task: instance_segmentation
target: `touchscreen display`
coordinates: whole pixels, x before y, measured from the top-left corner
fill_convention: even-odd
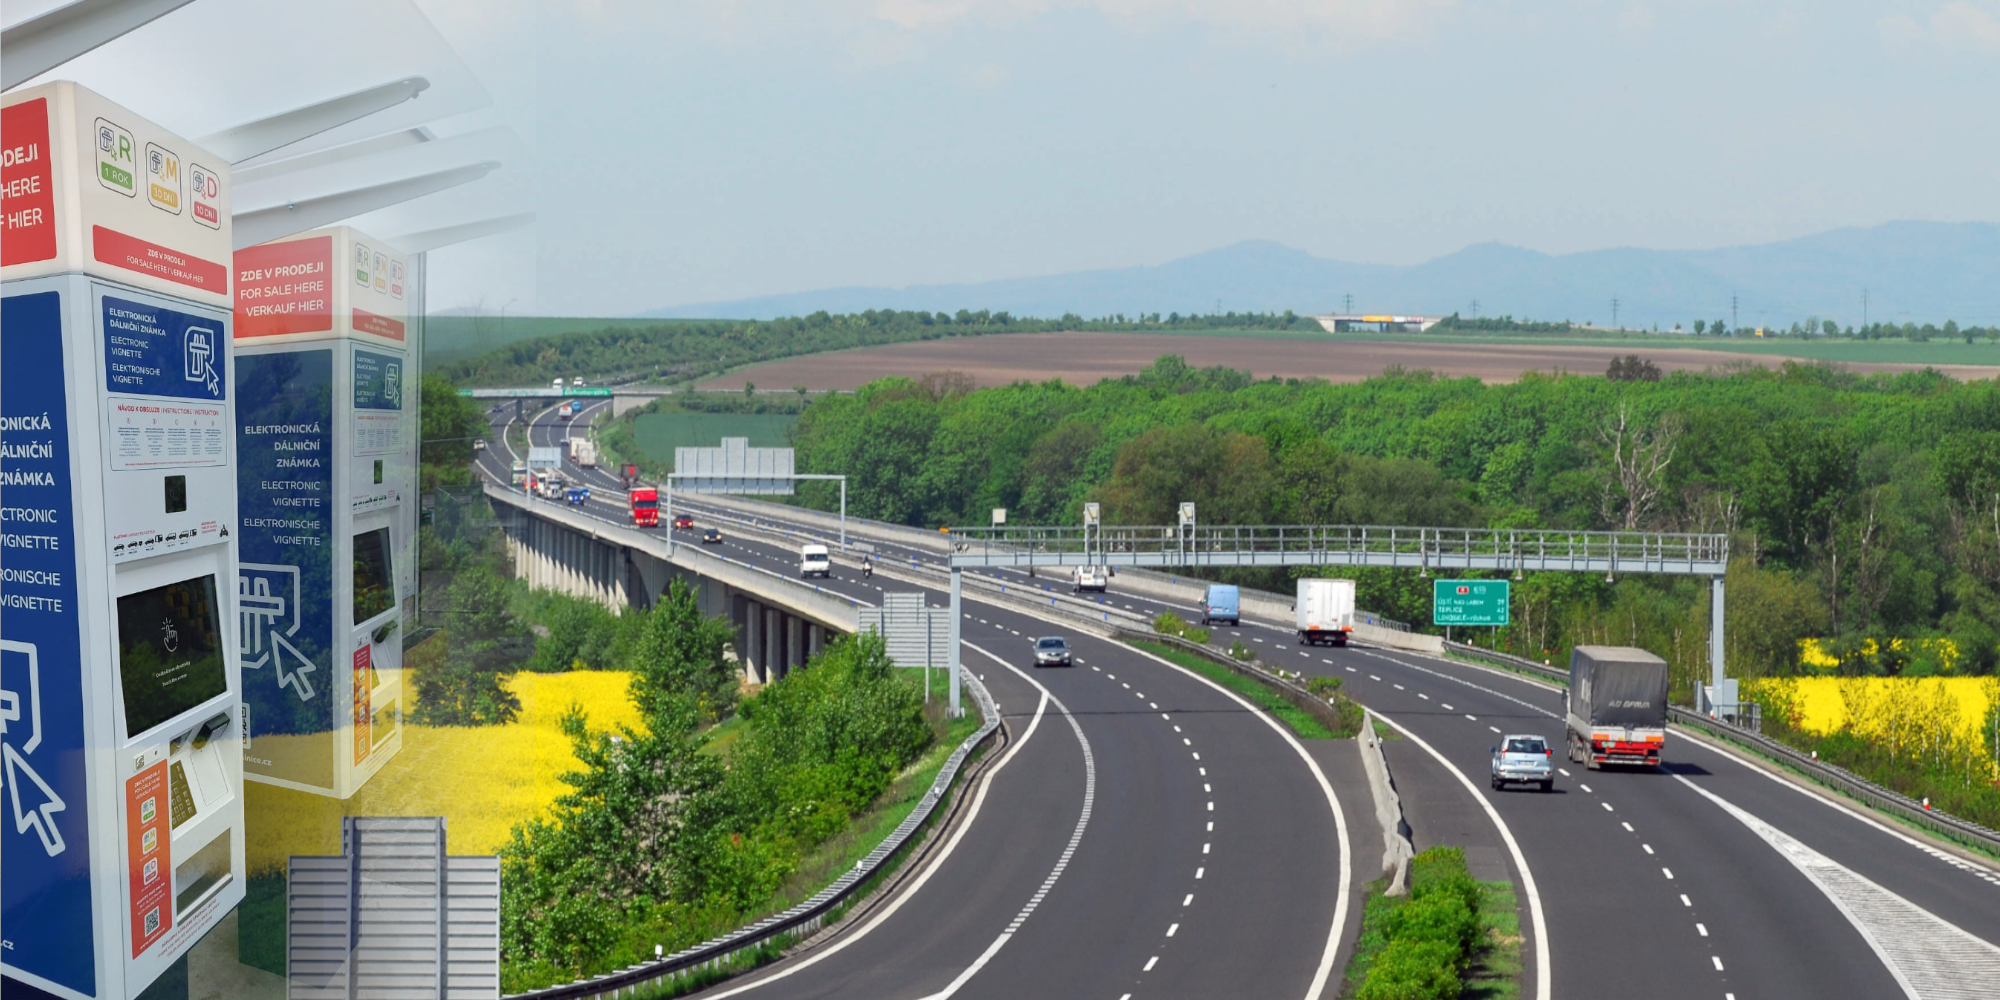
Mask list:
[[[391,609],[396,604],[389,529],[385,527],[357,534],[354,538],[353,590],[353,625],[359,625]]]
[[[226,676],[220,636],[215,577],[208,574],[118,598],[119,659],[120,680],[125,704],[126,738],[131,738],[226,692]]]

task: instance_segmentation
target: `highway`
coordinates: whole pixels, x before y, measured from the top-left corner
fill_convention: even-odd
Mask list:
[[[1373,810],[1357,759],[1302,745],[1260,711],[1197,676],[1096,636],[1072,635],[1078,666],[1067,670],[1026,668],[1031,638],[1057,630],[1047,623],[1005,608],[969,603],[965,658],[1001,704],[1012,740],[979,787],[976,804],[912,885],[824,945],[703,995],[923,997],[1208,997],[1251,994],[1272,997],[1331,996],[1339,981],[1339,948],[1354,935],[1361,881],[1373,877],[1380,840],[1373,827],[1351,829]],[[849,566],[822,586],[872,604],[884,589],[913,590],[883,578],[864,583]],[[729,554],[784,571],[772,550],[731,537]],[[545,446],[568,430],[561,422],[544,419],[531,426],[532,443]],[[504,480],[511,457],[502,442],[487,451],[487,468]],[[568,469],[617,495],[615,476]],[[593,512],[615,518],[623,505],[593,506]],[[1349,842],[1370,834],[1364,850]]]
[[[1534,883],[1547,934],[1537,941],[1529,898],[1521,900],[1530,969],[1526,996],[1536,996],[1536,949],[1546,947],[1549,996],[1576,996],[1608,989],[1633,997],[1996,997],[2000,986],[2000,871],[1936,847],[1858,809],[1824,799],[1737,757],[1675,731],[1661,772],[1563,772],[1555,794],[1488,791],[1483,780],[1488,748],[1505,732],[1560,736],[1559,694],[1539,682],[1461,662],[1383,649],[1298,647],[1286,622],[1246,620],[1242,628],[1215,630],[1218,644],[1240,637],[1272,665],[1343,678],[1350,694],[1397,725],[1405,737],[1385,744],[1420,848],[1434,842],[1465,844],[1478,875]],[[732,553],[781,573],[795,572],[796,551],[729,531],[740,513],[693,501],[698,524],[723,524]],[[970,602],[964,635],[975,644],[989,626],[999,633],[1046,628]],[[1137,655],[1070,631],[1097,676]],[[941,568],[941,550],[877,543],[878,558],[907,557],[931,573]],[[910,586],[881,578],[865,584],[849,575],[835,581],[858,599]],[[1269,899],[1245,890],[1242,912],[1257,913],[1290,894],[1283,880],[1268,884]],[[1108,603],[1145,614],[1189,610],[1114,592]],[[1000,694],[1011,718],[1033,693],[1023,685]],[[1084,690],[1051,684],[1050,689],[1076,712]],[[532,428],[540,444],[566,431],[547,419]],[[1025,750],[1003,772],[1013,777],[1041,758]],[[1348,816],[1373,833],[1364,799]],[[1000,693],[1007,680],[998,670],[981,670]],[[1093,911],[1109,904],[1095,890],[1085,903]],[[1233,751],[1249,755],[1253,772],[1258,740]],[[1295,825],[1280,804],[1274,822]],[[1079,843],[1090,844],[1101,812]],[[1268,944],[1256,944],[1249,954],[1269,956]],[[1208,950],[1209,961],[1234,953]],[[784,521],[777,510],[758,519]]]

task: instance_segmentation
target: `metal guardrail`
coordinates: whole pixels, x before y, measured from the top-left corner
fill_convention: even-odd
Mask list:
[[[953,567],[1104,564],[1153,566],[1276,565],[1370,566],[1434,569],[1466,568],[1505,571],[1568,571],[1721,575],[1728,562],[1727,534],[1331,525],[1290,525],[1152,526],[999,526],[951,528]]]
[[[719,968],[736,954],[789,934],[809,934],[823,927],[827,915],[861,889],[900,851],[907,846],[944,800],[972,752],[999,728],[999,713],[988,691],[972,672],[966,671],[966,683],[985,718],[980,728],[955,748],[924,795],[903,822],[851,869],[806,901],[730,933],[676,953],[608,973],[562,985],[510,995],[505,1000],[572,1000],[616,995],[621,991],[668,977],[704,969]]]
[[[1816,781],[1837,790],[1873,808],[1902,819],[1950,841],[2000,854],[2000,831],[1933,809],[1925,809],[1922,803],[1812,756],[1774,739],[1679,706],[1669,706],[1671,722],[1702,731],[1715,738],[1733,742],[1774,759]],[[1447,643],[1447,648],[1462,655],[1484,659],[1567,684],[1568,672],[1523,658],[1458,643]]]

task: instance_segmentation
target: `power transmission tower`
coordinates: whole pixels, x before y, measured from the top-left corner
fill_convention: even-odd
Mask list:
[[[1735,330],[1738,324],[1738,299],[1737,295],[1733,293],[1731,299],[1731,330]]]
[[[1479,315],[1479,301],[1475,297],[1470,304],[1470,311],[1473,319],[1477,319]]]
[[[1352,314],[1352,302],[1353,296],[1350,292],[1344,295],[1344,302],[1343,313]]]
[[[1615,295],[1611,300],[1611,308],[1613,320],[1612,326],[1615,329],[1619,328],[1618,317],[1620,302]]]
[[[1869,290],[1864,286],[1862,293],[1863,319],[1862,329],[1865,331],[1868,326],[1869,300]]]

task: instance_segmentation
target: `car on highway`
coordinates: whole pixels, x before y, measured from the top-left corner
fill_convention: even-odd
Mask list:
[[[677,530],[691,530],[694,526],[691,516],[686,514],[677,514],[673,519],[673,528]]]
[[[718,528],[704,528],[701,538],[701,544],[720,544],[723,540],[722,534]]]
[[[1512,783],[1537,784],[1544,793],[1552,790],[1554,781],[1551,745],[1542,736],[1530,734],[1510,734],[1503,737],[1501,744],[1491,749],[1491,787],[1499,790]]]
[[[1058,665],[1068,667],[1073,665],[1072,653],[1065,639],[1061,637],[1042,637],[1035,640],[1034,657],[1034,666],[1038,667]]]

